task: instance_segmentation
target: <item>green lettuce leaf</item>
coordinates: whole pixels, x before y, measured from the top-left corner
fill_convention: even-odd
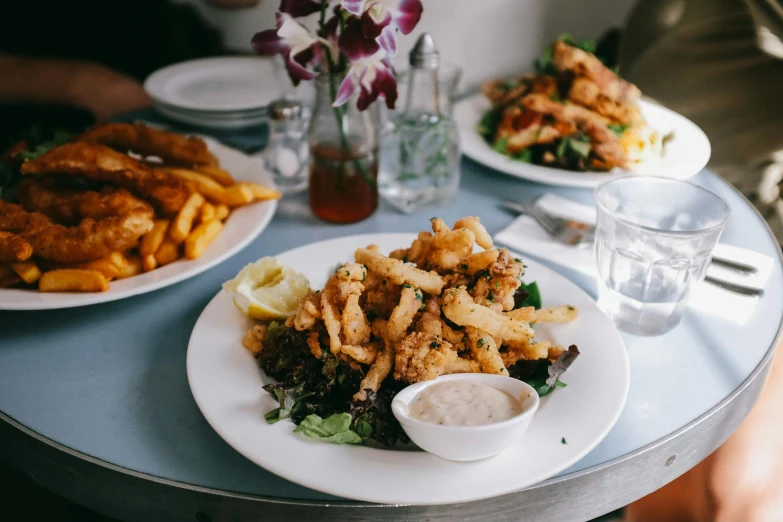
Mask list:
[[[515,302],[514,309],[532,306],[536,309],[540,309],[542,306],[542,302],[540,292],[536,282],[533,282],[529,284],[525,284],[524,282],[520,282],[520,285],[517,290],[514,297]]]
[[[315,414],[308,415],[294,430],[295,433],[301,433],[309,437],[319,439],[328,442],[340,444],[358,444],[362,442],[362,437],[350,429],[352,418],[350,414],[346,413],[331,414],[326,420]]]

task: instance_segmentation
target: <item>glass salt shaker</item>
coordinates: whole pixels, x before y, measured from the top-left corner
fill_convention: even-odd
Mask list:
[[[307,124],[302,105],[298,100],[282,99],[272,102],[269,106],[269,143],[264,152],[264,159],[265,167],[272,173],[276,187],[282,192],[288,194],[302,191],[307,187],[308,179],[308,166]]]
[[[401,100],[404,104],[401,110],[391,117],[384,130],[381,140],[381,148],[379,189],[385,200],[405,213],[412,213],[426,207],[443,205],[454,200],[458,191],[460,175],[460,139],[456,123],[451,116],[452,103],[461,72],[459,68],[442,64],[432,36],[425,32],[417,41],[409,57],[410,68],[406,77],[400,80],[401,87],[407,84],[407,93]]]

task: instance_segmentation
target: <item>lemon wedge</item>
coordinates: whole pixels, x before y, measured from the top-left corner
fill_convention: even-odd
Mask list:
[[[308,279],[303,275],[279,263],[275,258],[265,257],[244,267],[235,278],[223,284],[223,289],[233,294],[233,300],[238,309],[251,318],[258,320],[283,320],[291,316],[295,313],[299,301],[310,292],[310,285]]]

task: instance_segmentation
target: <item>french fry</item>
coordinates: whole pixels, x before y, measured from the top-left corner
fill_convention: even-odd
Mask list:
[[[199,218],[199,222],[205,222],[210,221],[216,218],[216,207],[212,204],[206,201],[202,206],[200,212]]]
[[[126,257],[126,261],[124,266],[119,272],[116,279],[122,279],[134,276],[140,274],[143,270],[143,266],[141,257],[137,255],[131,255]]]
[[[157,266],[157,261],[154,253],[149,255],[141,256],[142,268],[144,272],[148,272],[155,269]]]
[[[234,184],[234,180],[231,174],[223,169],[218,167],[210,166],[201,166],[196,168],[197,171],[206,175],[213,179],[217,182],[224,186],[230,186]]]
[[[23,281],[20,276],[13,271],[10,273],[0,278],[0,288],[7,288],[15,285]]]
[[[219,205],[215,206],[215,218],[221,221],[225,220],[228,216],[230,212],[228,206],[224,204]]]
[[[181,179],[190,185],[194,189],[212,201],[224,202],[226,189],[207,175],[192,170],[180,168],[164,168],[163,171]]]
[[[15,263],[11,264],[11,268],[25,283],[30,284],[35,282],[41,277],[42,273],[36,263],[31,261]]]
[[[108,290],[108,282],[102,273],[96,270],[76,269],[56,269],[43,274],[39,280],[39,291],[44,292],[102,292]]]
[[[195,259],[201,256],[209,245],[217,236],[223,228],[223,224],[218,220],[214,220],[200,224],[185,240],[185,257],[188,259]]]
[[[252,194],[255,201],[261,201],[279,199],[282,194],[278,191],[262,185],[250,182],[240,182],[235,185],[240,185],[249,189]]]
[[[124,256],[118,252],[114,252],[106,257],[77,264],[72,267],[74,268],[86,270],[94,270],[100,272],[107,280],[111,280],[117,277],[120,272],[125,266],[126,262]]]
[[[224,203],[230,207],[242,206],[250,203],[254,201],[254,195],[252,190],[247,186],[243,184],[236,184],[224,190],[224,196],[221,202]]]
[[[179,258],[179,245],[170,238],[166,238],[159,247],[154,256],[158,266],[163,266],[171,263],[175,261]]]
[[[169,220],[156,220],[151,230],[143,236],[139,245],[139,252],[142,257],[153,256],[166,236],[170,224]]]
[[[186,239],[191,230],[195,218],[198,212],[205,201],[203,196],[197,192],[193,192],[189,197],[172,222],[169,232],[169,236],[175,243],[180,244]]]

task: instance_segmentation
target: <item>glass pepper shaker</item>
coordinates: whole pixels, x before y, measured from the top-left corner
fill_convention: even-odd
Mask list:
[[[403,107],[387,124],[382,137],[380,194],[391,204],[406,213],[415,212],[423,208],[442,205],[454,200],[458,191],[460,175],[460,140],[457,126],[451,115],[451,106],[461,72],[459,68],[442,65],[434,40],[430,34],[424,33],[417,41],[409,57],[410,70],[401,84],[407,84],[407,92],[401,99]]]
[[[276,187],[283,193],[294,193],[302,191],[307,187],[308,179],[307,165],[308,165],[307,125],[302,105],[299,101],[287,99],[283,99],[272,102],[269,106],[269,142],[264,154],[265,167],[272,173]]]

